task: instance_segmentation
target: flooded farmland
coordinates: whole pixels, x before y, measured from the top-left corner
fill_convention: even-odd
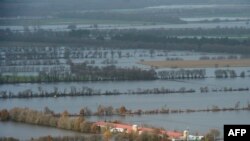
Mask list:
[[[81,140],[110,141],[132,140],[136,141],[156,139],[153,141],[186,140],[211,141],[224,140],[224,124],[237,124],[250,125],[250,67],[249,63],[250,53],[250,3],[245,0],[220,0],[216,1],[206,0],[202,1],[196,0],[159,0],[155,1],[141,0],[134,1],[126,0],[94,0],[90,1],[80,0],[57,0],[49,1],[45,0],[37,1],[29,0],[19,1],[0,1],[0,140],[41,141],[50,140]]]

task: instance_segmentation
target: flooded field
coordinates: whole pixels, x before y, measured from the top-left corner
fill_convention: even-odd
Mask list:
[[[44,136],[56,136],[54,137],[61,136],[83,136],[85,135],[80,133],[64,130],[62,130],[54,128],[40,126],[25,124],[21,123],[5,122],[0,122],[0,137],[12,137],[20,139],[22,141],[24,141],[33,138],[38,138]]]
[[[188,3],[184,0],[176,1],[112,1],[113,4],[99,0],[88,2],[77,0],[77,5],[66,1],[55,0],[51,3],[42,1],[18,4],[14,2],[2,2],[0,17],[0,108],[0,120],[10,120],[6,122],[0,122],[0,137],[14,137],[22,141],[43,136],[89,136],[93,133],[100,133],[97,128],[92,130],[92,122],[103,121],[121,121],[122,123],[135,124],[140,127],[150,126],[180,131],[188,130],[192,135],[205,135],[212,129],[218,130],[223,139],[223,125],[228,124],[250,124],[250,62],[249,58],[250,12],[250,4],[245,0],[229,1],[202,1],[192,0]],[[9,112],[11,119],[1,116]],[[37,111],[28,110],[20,108],[29,108]],[[47,125],[55,128],[36,125]],[[75,116],[85,116],[78,119]],[[85,133],[74,132],[70,131],[80,131]],[[33,11],[30,7],[37,9]],[[40,121],[41,117],[45,119]]]
[[[0,107],[10,109],[16,107],[27,107],[43,111],[45,105],[56,112],[63,112],[65,109],[71,113],[79,113],[80,109],[87,106],[92,111],[96,111],[99,105],[110,106],[117,108],[125,105],[127,109],[138,110],[136,109],[148,110],[165,108],[176,109],[201,109],[212,108],[213,106],[224,107],[234,107],[237,102],[240,102],[240,107],[245,105],[250,102],[249,92],[221,92],[219,93],[204,93],[182,94],[173,94],[167,95],[163,94],[157,95],[138,95],[102,96],[54,98],[45,98],[23,99],[12,99],[0,100]],[[189,129],[192,134],[197,132],[202,134],[206,133],[210,129],[217,129],[222,133],[224,124],[249,124],[250,111],[233,111],[231,112],[204,112],[190,113],[149,115],[135,116],[114,116],[86,117],[89,121],[117,120],[128,123],[131,123],[141,125],[145,124],[158,127],[163,127],[166,129],[171,129],[182,130]],[[29,137],[27,133],[31,130],[37,136],[49,134],[50,135],[62,135],[60,134],[73,135],[69,133],[52,129],[49,130],[38,127],[34,129],[33,125],[21,125],[17,123],[0,123],[8,129],[1,133],[4,135],[12,135],[12,133],[17,133],[16,136],[22,138]],[[122,89],[124,86],[132,88],[134,85],[138,86],[142,85],[145,87],[149,87],[153,84],[157,85],[177,87],[175,85],[191,84],[192,86],[203,85],[204,81],[176,82],[170,83],[162,81],[157,82],[128,82],[126,86],[124,82],[116,84],[111,82],[99,84],[88,84],[93,87],[113,88],[117,88]],[[247,83],[249,79],[245,80],[238,80],[238,83],[230,81],[222,80],[217,81],[211,79],[210,83],[213,87],[224,86],[234,86],[235,84],[249,86]],[[35,84],[21,84],[22,87],[34,87]],[[22,130],[25,134],[19,134],[23,126],[28,130]],[[64,87],[69,84],[56,84]],[[12,130],[11,134],[6,134],[8,130]],[[2,87],[11,89],[12,88],[6,85]],[[82,84],[70,83],[75,86]],[[48,88],[53,86],[46,84]],[[46,132],[40,132],[40,130],[46,130]],[[214,81],[215,81],[219,84],[215,85]]]
[[[23,91],[29,90],[36,94],[42,91],[50,93],[56,92],[71,92],[72,90],[81,91],[86,88],[90,88],[104,94],[107,91],[114,92],[118,91],[122,93],[135,92],[139,92],[145,89],[159,89],[163,88],[174,89],[194,89],[195,93],[153,94],[139,95],[135,93],[131,95],[126,94],[122,95],[103,96],[91,96],[47,98],[0,99],[0,108],[10,109],[16,107],[27,107],[41,111],[47,106],[56,113],[63,112],[65,109],[71,113],[79,113],[81,108],[87,107],[94,112],[100,105],[107,106],[111,106],[117,108],[124,106],[128,109],[135,110],[149,110],[165,108],[176,109],[205,109],[217,106],[221,108],[226,107],[234,107],[236,103],[240,103],[242,107],[246,106],[250,100],[249,91],[234,91],[228,92],[222,91],[216,92],[212,92],[213,89],[222,90],[229,88],[250,88],[249,81],[250,81],[249,74],[250,67],[217,67],[206,68],[206,75],[212,78],[196,79],[164,80],[136,81],[117,81],[69,82],[47,83],[34,83],[0,84],[0,91],[10,93],[16,94]],[[70,51],[69,55],[73,63],[89,62],[89,65],[96,66],[116,65],[120,67],[139,67],[143,69],[151,69],[151,67],[144,65],[139,65],[138,62],[143,61],[171,60],[188,61],[194,60],[198,61],[204,58],[215,59],[240,58],[241,56],[237,54],[236,55],[219,53],[208,53],[173,51],[137,49],[138,50],[129,49],[123,50],[115,49],[111,50],[103,49],[86,49],[74,48],[78,51],[78,55],[74,50]],[[167,129],[183,130],[188,129],[193,133],[199,132],[203,134],[212,128],[218,129],[222,132],[223,124],[229,123],[242,124],[249,124],[248,118],[250,113],[247,111],[234,111],[232,112],[206,112],[171,114],[132,116],[97,116],[87,117],[89,121],[106,120],[119,120],[123,122],[134,123],[139,125],[146,124],[159,127],[163,127]],[[13,133],[19,133],[21,129],[25,129],[22,134],[17,134],[13,137],[24,138],[30,138],[27,134],[31,129],[36,134],[33,136],[39,136],[49,134],[55,135],[55,136],[64,134],[69,135],[73,135],[65,131],[37,127],[33,130],[33,125],[25,125],[17,123],[0,123],[9,129],[3,132],[1,130],[2,135],[14,135],[12,134],[6,134],[8,130],[13,130]],[[2,62],[1,69],[14,66],[21,67],[33,66],[38,68],[47,66],[52,68],[58,64],[69,67],[65,58],[65,47],[61,47],[54,51],[57,55],[56,61],[50,61],[51,65],[40,65],[44,62],[42,57],[38,62],[25,62],[20,59],[14,59],[10,62]],[[216,69],[233,70],[239,75],[243,70],[245,73],[245,77],[227,78],[218,79],[213,76]],[[169,70],[178,71],[178,68],[155,68],[157,73],[159,71]],[[211,91],[207,93],[201,93],[200,88],[206,87]],[[2,49],[2,55],[8,54],[8,49]],[[33,75],[37,72],[21,72],[27,75]],[[53,52],[49,47],[44,49]],[[17,53],[22,53],[22,51],[14,50]],[[105,56],[99,57],[100,53]],[[105,60],[110,63],[104,63]]]

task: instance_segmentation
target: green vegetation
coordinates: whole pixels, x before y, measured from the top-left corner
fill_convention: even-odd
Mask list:
[[[154,70],[145,70],[138,68],[118,68],[114,66],[101,67],[97,67],[87,66],[87,65],[83,63],[81,64],[71,64],[71,74],[60,74],[61,72],[54,71],[49,73],[45,73],[43,72],[39,73],[39,76],[28,76],[6,75],[0,75],[0,83],[26,83],[47,82],[62,82],[81,81],[103,81],[112,80],[110,81],[119,80],[155,80],[156,78],[156,74]]]
[[[58,128],[75,131],[84,133],[99,134],[99,136],[95,135],[96,136],[84,137],[50,137],[52,136],[43,137],[36,139],[31,139],[36,141],[51,140],[56,140],[60,141],[61,140],[65,141],[70,140],[79,140],[79,139],[83,140],[83,139],[99,141],[101,138],[100,133],[103,132],[103,137],[106,141],[110,140],[113,135],[108,128],[105,130],[101,131],[101,128],[96,125],[93,123],[88,122],[84,119],[83,115],[77,117],[71,118],[70,119],[69,114],[66,110],[62,113],[61,113],[60,117],[56,117],[52,111],[46,107],[44,111],[45,112],[41,112],[33,110],[26,108],[14,108],[8,111],[3,109],[0,113],[0,119],[2,119],[6,118],[6,115],[10,115],[8,119],[15,122],[19,122],[32,124],[53,127]],[[118,141],[122,140],[126,140],[145,141],[149,140],[150,141],[168,141],[168,137],[164,135],[162,136],[158,136],[159,132],[154,132],[150,133],[144,132],[142,134],[134,133],[135,132],[129,133],[124,133],[117,133],[114,139]],[[9,138],[0,138],[0,141],[16,141],[19,139]],[[123,105],[119,110],[120,113],[123,114],[127,112],[126,108]]]
[[[220,135],[220,131],[216,129],[210,129],[210,130],[205,136],[203,140],[204,141],[217,141]]]
[[[55,117],[53,112],[47,109],[49,108],[44,108],[48,110],[43,111],[45,112],[41,112],[34,110],[33,110],[26,108],[14,108],[8,111],[6,110],[2,110],[0,115],[0,119],[4,120],[5,119],[9,119],[10,120],[15,122],[19,122],[31,124],[46,126],[63,129],[75,131],[85,133],[94,133],[92,134],[100,133],[100,129],[96,127],[96,125],[92,123],[85,120],[83,116],[81,116],[73,118],[69,118],[69,113],[65,110],[59,117]],[[6,115],[10,115],[8,116],[10,117],[6,118]]]
[[[9,110],[4,109],[0,111],[0,119],[3,121],[9,121],[7,120],[18,122],[40,125],[53,127],[70,130],[86,133],[101,133],[100,129],[94,123],[88,122],[83,118],[86,116],[115,116],[119,115],[120,116],[143,115],[166,114],[179,114],[183,113],[206,112],[216,112],[239,111],[250,111],[250,105],[249,101],[245,106],[240,106],[240,102],[236,102],[234,106],[228,107],[221,107],[214,105],[211,106],[211,108],[199,109],[174,109],[163,107],[155,109],[150,110],[136,109],[133,110],[123,106],[116,108],[112,106],[107,106],[99,105],[95,111],[91,111],[88,107],[82,108],[78,114],[70,114],[69,112],[65,111],[61,113],[55,113],[51,110],[49,108],[45,107],[43,112],[40,112],[26,108],[14,108],[8,111]],[[69,118],[73,116],[75,118]]]
[[[249,38],[239,39],[235,39],[227,38],[227,36],[239,36],[239,37],[244,35],[249,36],[250,34],[250,29],[238,28],[229,28],[204,29],[193,29],[161,30],[124,30],[120,31],[116,30],[76,30],[56,32],[52,31],[46,31],[38,28],[38,29],[32,32],[27,28],[23,33],[15,32],[7,29],[5,30],[0,30],[0,42],[21,42],[33,44],[36,43],[42,43],[45,45],[53,44],[58,46],[64,44],[64,45],[73,46],[79,45],[82,46],[87,46],[115,48],[136,48],[153,49],[176,50],[189,50],[200,52],[216,52],[229,53],[250,54],[250,47],[249,49],[250,42]],[[217,36],[224,36],[220,38],[215,38],[205,37],[204,36],[208,35]],[[196,35],[192,38],[185,36]],[[199,38],[196,36],[203,36]],[[184,36],[180,38],[180,35]]]
[[[0,121],[5,121],[9,120],[10,114],[9,116],[9,112],[5,109],[4,109],[0,111]]]

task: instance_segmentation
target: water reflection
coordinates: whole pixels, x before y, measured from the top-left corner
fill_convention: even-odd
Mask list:
[[[85,134],[83,134],[59,129],[47,127],[42,126],[38,126],[34,125],[26,124],[11,122],[0,122],[0,137],[12,137],[17,138],[21,140],[26,140],[32,138],[37,138],[43,136],[49,136],[47,135],[54,136],[81,136]]]

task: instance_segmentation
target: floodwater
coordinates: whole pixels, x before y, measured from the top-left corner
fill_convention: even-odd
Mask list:
[[[55,111],[56,112],[60,112],[67,110],[71,113],[77,113],[81,110],[79,109],[87,106],[94,112],[100,104],[106,106],[113,106],[114,108],[118,108],[123,105],[128,109],[136,110],[138,109],[149,110],[165,108],[176,109],[201,109],[212,108],[212,106],[227,107],[234,107],[237,102],[240,102],[240,107],[246,106],[246,105],[250,100],[250,92],[221,92],[219,93],[206,93],[182,94],[160,95],[138,95],[104,96],[82,97],[51,98],[18,99],[0,100],[0,107],[10,109],[14,107],[28,107],[33,109],[42,110],[46,106]],[[191,133],[199,133],[204,134],[210,130],[208,129],[218,129],[223,134],[223,124],[250,124],[250,111],[232,111],[230,112],[202,112],[192,113],[170,114],[147,115],[137,116],[116,116],[110,117],[106,116],[98,117],[88,117],[87,119],[91,121],[106,120],[117,120],[128,123],[141,125],[145,124],[172,130],[181,130],[189,129]],[[42,128],[35,126],[35,128],[31,125],[26,125],[15,123],[0,123],[0,126],[5,127],[0,129],[0,136],[14,136],[21,138],[29,137],[29,132],[34,133],[34,136],[39,136],[48,134],[51,135],[65,135],[64,131],[53,129]],[[75,134],[69,133],[70,136]],[[11,130],[13,132],[7,132]]]
[[[29,107],[33,109],[42,110],[46,106],[55,111],[56,112],[60,112],[67,110],[71,113],[78,113],[82,107],[87,107],[94,112],[99,105],[110,106],[117,108],[124,106],[128,109],[136,110],[140,109],[145,110],[149,110],[165,108],[176,109],[203,109],[212,108],[213,106],[217,106],[221,108],[226,107],[234,107],[237,102],[240,102],[240,107],[246,106],[250,100],[250,95],[249,91],[243,92],[235,92],[201,93],[199,92],[187,94],[169,94],[147,95],[130,95],[108,96],[92,96],[78,97],[44,98],[22,99],[12,99],[0,100],[0,107],[10,109],[14,107]],[[118,120],[134,124],[143,125],[145,124],[172,130],[181,130],[189,129],[191,133],[199,133],[204,134],[212,128],[218,129],[223,134],[223,124],[249,124],[250,111],[232,111],[230,112],[206,112],[190,113],[154,115],[130,116],[122,117],[118,116],[108,117],[90,117],[87,119],[91,121],[104,120]],[[40,84],[29,84],[7,85],[2,85],[0,89],[11,90],[15,87],[17,91],[26,88],[33,88],[40,85],[45,89],[53,89],[54,86],[58,86],[60,89],[71,85],[76,87],[87,86],[92,88],[109,89],[113,89],[115,88],[121,90],[141,88],[153,88],[157,86],[161,86],[173,88],[177,88],[183,86],[197,89],[201,86],[207,86],[213,88],[236,87],[249,87],[249,78],[223,79],[219,79],[209,78],[209,79],[177,81],[165,81],[161,80],[153,81],[139,81],[111,82],[62,83]],[[18,132],[18,128],[13,129],[16,123],[8,124],[8,128],[12,129],[13,133]]]
[[[12,122],[0,122],[0,137],[12,137],[20,139],[22,141],[24,141],[32,138],[36,138],[44,136],[56,136],[54,137],[61,136],[84,136],[84,134],[79,133],[65,130],[53,128],[42,126],[33,125],[29,124],[18,123]]]
[[[26,107],[42,111],[46,106],[57,113],[66,110],[71,113],[79,113],[81,108],[88,107],[91,111],[95,112],[99,105],[110,106],[117,108],[124,106],[128,109],[135,110],[151,110],[165,108],[186,110],[187,109],[205,109],[217,106],[221,108],[226,107],[234,107],[236,103],[240,102],[240,107],[246,106],[250,100],[250,91],[234,92],[218,92],[200,93],[200,87],[208,87],[209,89],[240,88],[250,88],[249,66],[244,68],[222,68],[236,70],[238,75],[242,70],[246,72],[246,78],[238,78],[218,79],[214,78],[198,79],[172,80],[136,81],[114,81],[92,82],[71,82],[49,83],[36,83],[4,84],[0,85],[0,91],[4,91],[11,92],[16,94],[21,91],[31,89],[34,93],[38,93],[39,89],[49,92],[53,92],[56,88],[60,92],[66,91],[69,92],[73,86],[80,92],[84,86],[97,90],[101,92],[117,90],[121,92],[137,91],[146,89],[163,88],[161,87],[178,90],[183,87],[196,90],[196,92],[183,94],[179,93],[173,94],[159,94],[137,95],[88,96],[76,97],[41,98],[15,99],[0,99],[0,109],[4,108],[9,109],[16,107]],[[219,129],[223,134],[223,124],[249,124],[250,111],[232,111],[230,112],[209,112],[189,113],[157,115],[128,116],[122,117],[118,116],[108,117],[88,117],[87,119],[91,121],[104,120],[118,120],[129,123],[141,125],[146,124],[172,130],[184,130],[189,129],[191,133],[195,134],[197,132],[203,134],[207,132],[212,128]],[[30,132],[34,137],[50,135],[54,136],[69,135],[75,135],[74,133],[62,130],[52,128],[8,122],[6,123],[0,122],[0,136],[11,136],[22,139],[30,138]],[[155,57],[150,57],[149,50],[137,50],[136,56],[127,58],[123,56],[120,60],[116,55],[115,57],[122,66],[134,66],[139,59],[152,60],[165,60],[167,56],[171,58],[180,57],[186,60],[197,60],[204,55],[211,57],[221,56],[228,57],[230,54],[207,54],[188,52],[171,52],[160,54],[161,51],[156,51]],[[206,71],[208,76],[214,75],[215,68],[211,68]],[[124,54],[128,53],[133,54],[134,50],[127,50],[122,53]],[[101,65],[101,60],[96,60],[96,65]],[[76,62],[81,62],[81,59],[72,59]]]
[[[46,98],[20,99],[0,99],[0,107],[9,109],[15,107],[31,107],[38,110],[42,110],[46,106],[57,112],[65,110],[72,112],[78,112],[83,107],[88,107],[94,111],[100,105],[118,107],[122,105],[126,106],[130,109],[152,109],[159,108],[165,105],[172,108],[206,108],[213,105],[224,106],[233,106],[238,101],[245,105],[249,100],[250,102],[249,92],[220,92],[200,93],[200,87],[204,87],[206,86],[210,89],[222,89],[231,87],[234,88],[249,88],[250,77],[245,78],[219,79],[214,78],[200,79],[178,80],[174,81],[166,80],[144,81],[118,81],[90,82],[77,82],[45,83],[8,84],[0,85],[0,90],[15,93],[29,89],[31,89],[34,93],[38,92],[39,87],[48,92],[53,92],[55,88],[58,88],[58,92],[63,92],[66,88],[66,92],[70,92],[71,87],[75,87],[79,92],[84,87],[88,87],[103,92],[117,90],[120,92],[125,92],[142,90],[147,89],[160,88],[164,87],[165,88],[178,90],[183,87],[196,90],[196,93],[184,94],[180,94],[138,95],[101,96],[94,96],[72,97]]]

